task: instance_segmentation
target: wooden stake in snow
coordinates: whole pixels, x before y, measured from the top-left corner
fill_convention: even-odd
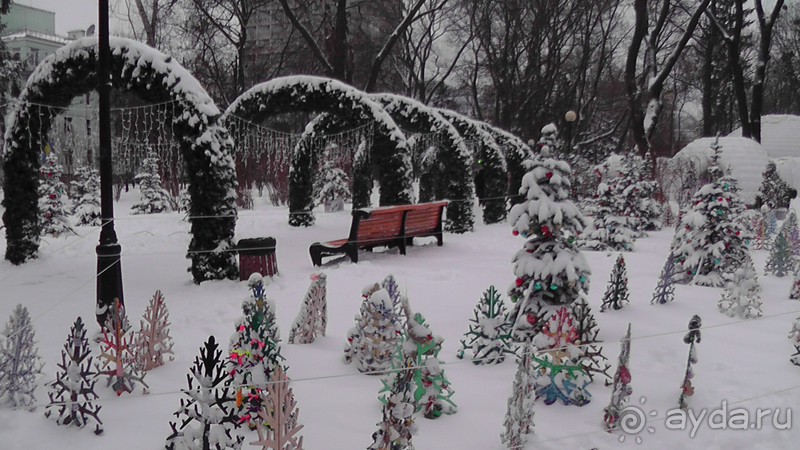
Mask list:
[[[288,340],[290,343],[305,344],[314,342],[317,335],[325,336],[326,332],[327,316],[326,285],[326,275],[323,273],[311,275],[311,283],[305,296],[301,309],[292,326]]]
[[[289,379],[285,376],[282,368],[278,366],[273,372],[270,383],[261,391],[262,401],[262,407],[258,412],[258,417],[262,420],[256,421],[257,427],[258,441],[251,442],[250,445],[262,446],[262,450],[302,450],[303,436],[297,437],[296,435],[305,425],[297,425],[297,419],[299,412],[291,389],[288,385]]]
[[[168,322],[169,313],[160,290],[157,290],[152,298],[140,323],[140,330],[137,334],[134,345],[136,354],[144,371],[148,371],[164,364],[164,355],[175,355],[172,350],[174,343],[169,333]],[[174,360],[174,356],[170,356],[169,361]]]

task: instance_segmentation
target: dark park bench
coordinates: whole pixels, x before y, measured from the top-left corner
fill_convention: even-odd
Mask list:
[[[383,246],[390,247],[398,247],[401,254],[405,255],[407,246],[413,245],[412,238],[417,237],[435,236],[437,240],[437,245],[442,247],[442,224],[443,210],[448,201],[441,201],[428,203],[377,208],[370,210],[356,210],[352,212],[352,222],[348,238],[321,243],[317,242],[311,245],[309,250],[312,261],[315,266],[321,265],[323,257],[345,253],[353,263],[358,263],[358,249],[364,249],[370,251],[375,247]]]

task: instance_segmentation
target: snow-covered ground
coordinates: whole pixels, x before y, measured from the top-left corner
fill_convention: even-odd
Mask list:
[[[589,300],[606,344],[604,351],[615,369],[620,340],[628,323],[632,322],[631,371],[633,392],[629,405],[639,405],[649,421],[639,434],[607,433],[602,430],[603,409],[608,403],[611,389],[598,380],[588,387],[593,401],[584,407],[536,404],[534,433],[525,448],[533,449],[781,449],[798,448],[800,424],[778,431],[772,424],[774,410],[780,409],[779,424],[787,423],[786,409],[800,406],[800,368],[788,362],[793,349],[787,337],[793,319],[800,313],[800,303],[788,299],[791,277],[760,276],[764,317],[746,321],[732,319],[716,311],[721,289],[678,286],[674,303],[652,307],[649,301],[668,251],[672,230],[666,229],[636,242],[636,252],[626,255],[631,304],[618,311],[598,312],[616,254],[585,253],[593,271]],[[36,393],[39,406],[35,412],[0,409],[0,449],[144,450],[162,448],[186,385],[186,373],[209,334],[226,345],[248,290],[245,282],[219,281],[194,285],[185,269],[189,224],[177,213],[130,217],[127,210],[139,195],[129,191],[116,205],[116,228],[123,250],[122,267],[126,305],[134,330],[154,290],[162,290],[169,308],[176,359],[146,375],[150,393],[116,396],[102,381],[97,384],[105,433],[98,437],[90,431],[59,426],[43,416],[48,394],[41,384],[54,378],[63,345],[72,323],[80,315],[95,332],[94,312],[97,228],[76,228],[82,237],[44,238],[39,259],[18,267],[0,262],[0,322],[5,323],[17,303],[25,304],[32,316],[45,374]],[[512,280],[510,258],[524,240],[511,235],[508,224],[478,225],[473,233],[445,236],[441,249],[431,240],[419,240],[404,257],[395,251],[361,254],[358,265],[340,259],[322,266],[328,277],[328,335],[309,345],[282,345],[299,408],[305,449],[347,450],[367,448],[381,416],[380,378],[364,375],[342,361],[346,333],[361,303],[361,288],[393,274],[407,294],[413,309],[424,314],[433,331],[446,338],[440,357],[453,388],[457,414],[430,421],[418,416],[419,434],[412,439],[417,450],[503,449],[499,438],[516,365],[511,358],[496,366],[477,366],[454,357],[475,305],[486,287],[494,284],[503,294]],[[351,219],[348,213],[318,214],[315,227],[298,229],[287,226],[287,209],[270,207],[264,198],[256,198],[256,210],[240,212],[236,238],[275,236],[280,274],[266,290],[277,306],[278,321],[284,341],[314,272],[308,252],[310,243],[346,237]],[[703,328],[693,383],[696,392],[688,402],[696,416],[708,408],[693,436],[691,421],[684,430],[667,429],[666,412],[676,407],[689,347],[681,341],[693,313],[702,316]],[[743,407],[754,429],[711,429],[708,414],[722,406],[727,401],[727,413]],[[763,273],[766,251],[753,254],[759,273]],[[759,429],[755,429],[757,409],[768,410]],[[248,444],[256,439],[256,432],[242,431]]]

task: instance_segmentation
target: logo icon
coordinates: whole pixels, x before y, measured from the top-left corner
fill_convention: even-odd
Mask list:
[[[647,414],[638,406],[627,406],[620,414],[620,427],[624,433],[619,439],[620,442],[624,442],[627,435],[635,436],[636,444],[642,444],[642,437],[638,434],[646,429],[651,434],[655,433],[655,428],[647,425],[647,416],[655,417],[657,413],[654,409]],[[642,396],[639,401],[640,405],[644,405],[646,398]]]

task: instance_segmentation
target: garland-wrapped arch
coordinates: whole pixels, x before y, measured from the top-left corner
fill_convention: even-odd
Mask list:
[[[424,163],[420,183],[420,201],[451,200],[446,209],[444,230],[456,233],[461,233],[473,230],[474,223],[473,214],[473,201],[474,195],[472,175],[472,157],[457,129],[434,110],[415,100],[399,95],[385,93],[369,95],[379,103],[405,131],[427,133],[437,133],[440,137],[441,146],[435,155],[426,155],[428,161]]]
[[[508,132],[485,123],[481,126],[491,134],[495,141],[500,147],[504,154],[510,176],[509,180],[508,195],[509,200],[507,204],[507,209],[516,204],[520,203],[525,200],[519,193],[522,177],[525,175],[526,171],[522,163],[533,156],[531,149],[522,139]]]
[[[477,122],[451,110],[443,109],[436,109],[439,114],[453,125],[461,136],[466,140],[472,141],[475,147],[473,151],[477,167],[475,178],[476,192],[481,202],[483,209],[483,221],[487,224],[502,222],[506,216],[506,199],[508,187],[508,170],[506,160],[500,147],[490,133]]]
[[[224,113],[226,123],[230,122],[229,118],[236,117],[255,123],[261,123],[271,116],[291,112],[310,112],[329,113],[336,116],[340,123],[358,125],[375,120],[375,132],[374,143],[369,156],[379,169],[380,195],[379,202],[381,206],[408,204],[413,203],[413,192],[411,184],[411,161],[407,144],[403,134],[386,111],[364,93],[339,81],[315,76],[287,76],[273,79],[255,86],[236,99]],[[313,224],[314,218],[308,203],[300,199],[292,200],[292,189],[300,189],[311,184],[314,171],[309,169],[318,157],[309,149],[301,147],[294,155],[290,175],[290,187],[289,224],[295,226],[308,226]],[[354,207],[368,206],[354,203]]]
[[[143,44],[128,39],[111,37],[111,86],[134,93],[147,102],[172,102],[174,134],[179,141],[189,180],[191,238],[187,256],[191,261],[190,271],[196,283],[211,279],[235,278],[238,274],[234,252],[227,251],[232,248],[236,219],[235,196],[235,168],[231,153],[233,143],[225,129],[216,124],[220,112],[206,92],[190,74],[171,58]],[[58,50],[40,63],[30,77],[9,120],[6,134],[4,200],[3,220],[6,227],[7,248],[5,258],[14,264],[20,264],[36,256],[40,242],[38,216],[38,175],[42,137],[47,135],[58,108],[68,108],[74,98],[97,89],[97,37],[78,39]],[[32,114],[37,104],[51,105],[46,114]],[[41,130],[40,134],[30,133],[29,128]]]

